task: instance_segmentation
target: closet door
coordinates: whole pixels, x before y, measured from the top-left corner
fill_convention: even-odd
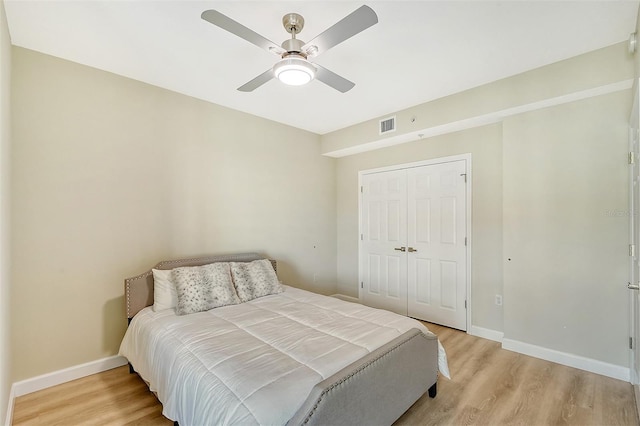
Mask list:
[[[407,272],[406,253],[407,227],[407,186],[406,169],[365,175],[362,177],[361,214],[361,261],[362,299],[366,305],[389,310],[407,316]]]
[[[408,270],[408,316],[466,331],[466,280],[467,266],[466,233],[466,161],[461,160],[407,169],[408,187],[408,250],[407,254]]]

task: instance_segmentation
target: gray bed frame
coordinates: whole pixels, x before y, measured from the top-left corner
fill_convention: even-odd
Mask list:
[[[288,421],[287,425],[390,425],[415,403],[418,399],[428,391],[430,397],[434,398],[437,392],[438,360],[437,338],[425,335],[417,329],[412,329],[315,385],[306,400],[293,417]],[[142,274],[124,280],[127,317],[130,322],[134,315],[145,307],[153,305],[153,275],[151,269]],[[266,258],[256,253],[244,253],[229,255],[219,255],[159,262],[152,268],[165,270],[183,266],[197,266],[217,262],[245,262]],[[273,267],[277,271],[276,262],[272,260]]]

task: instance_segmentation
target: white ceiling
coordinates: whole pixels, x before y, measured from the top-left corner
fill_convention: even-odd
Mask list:
[[[138,0],[134,1],[52,0],[4,0],[12,44],[111,72],[320,134],[326,133],[412,106],[625,40],[635,28],[639,1],[606,1],[375,1],[359,2],[343,1],[317,2]],[[200,19],[203,10],[216,9],[278,44],[289,37],[281,23],[282,16],[289,12],[301,13],[305,19],[305,27],[299,38],[307,42],[363,4],[371,6],[378,15],[379,23],[317,57],[314,61],[356,83],[355,89],[343,94],[317,81],[301,87],[290,87],[273,80],[251,93],[238,92],[236,88],[274,65],[277,57]]]

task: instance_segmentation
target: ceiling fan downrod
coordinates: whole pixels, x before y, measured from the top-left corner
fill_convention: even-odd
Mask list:
[[[282,55],[283,58],[292,53],[296,53],[306,58],[308,56],[302,51],[302,47],[306,44],[303,41],[296,38],[296,34],[300,33],[304,27],[304,18],[300,15],[296,13],[289,13],[284,15],[282,20],[285,30],[292,35],[292,38],[284,41],[280,46],[287,52]]]

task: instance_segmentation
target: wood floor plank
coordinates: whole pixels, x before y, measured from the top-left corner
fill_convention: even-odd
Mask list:
[[[640,426],[632,386],[628,383],[504,350],[499,343],[468,335],[463,332],[432,324],[426,324],[440,339],[447,352],[452,379],[438,378],[438,396],[434,399],[424,395],[397,421],[396,425],[610,425]],[[97,425],[121,425],[138,426],[173,425],[171,421],[162,416],[162,406],[140,378],[135,374],[130,374],[125,366],[87,377],[17,398],[14,409],[13,426],[70,425],[90,426]]]

